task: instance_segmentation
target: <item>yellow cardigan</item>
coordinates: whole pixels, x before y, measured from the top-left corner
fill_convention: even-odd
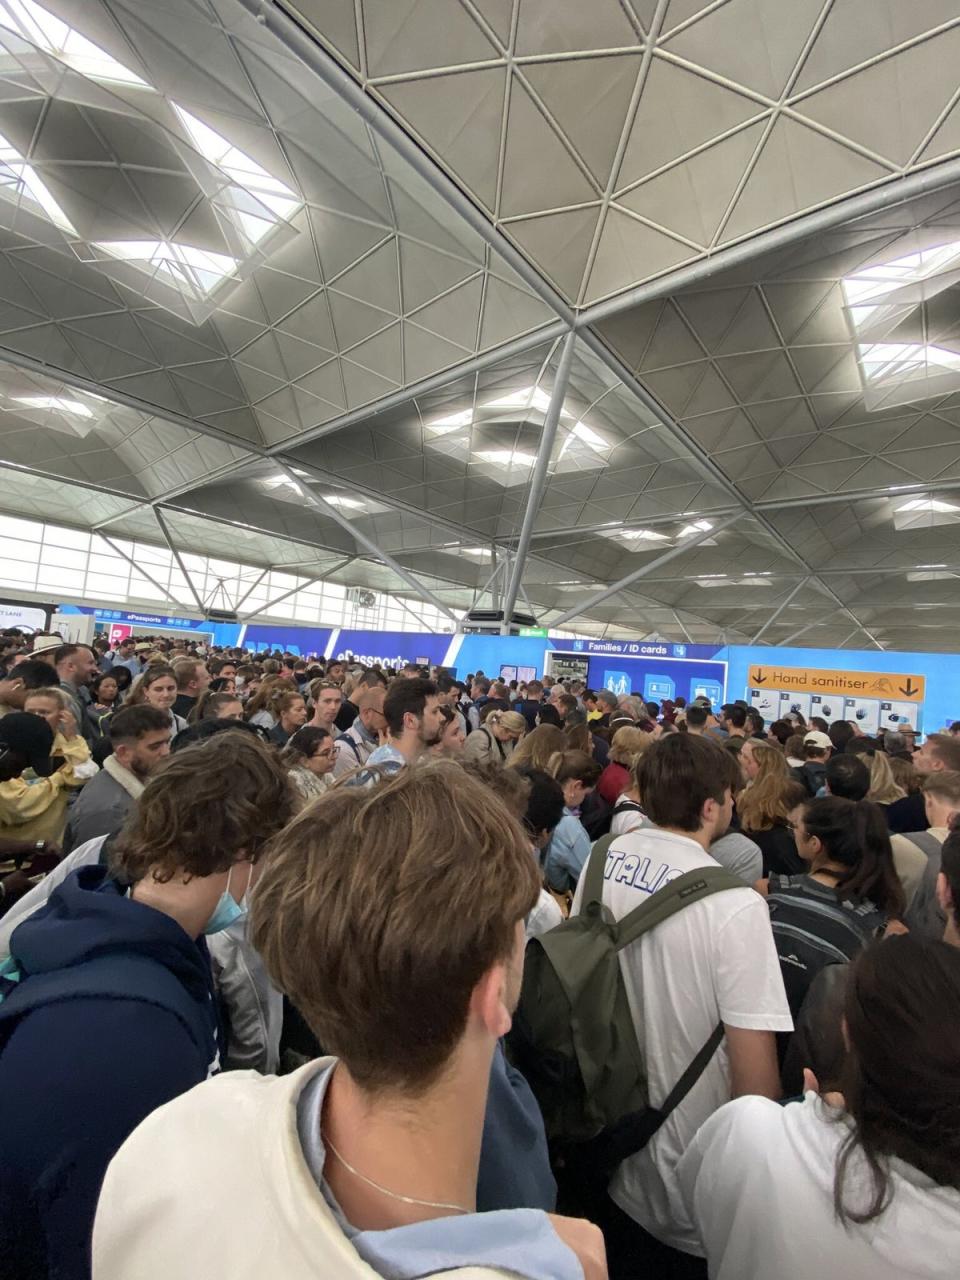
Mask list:
[[[45,840],[59,843],[64,835],[68,796],[67,789],[83,786],[84,779],[75,776],[74,767],[91,759],[90,748],[79,732],[68,740],[58,731],[51,749],[51,756],[63,756],[66,762],[48,778],[37,778],[30,769],[22,776],[0,783],[0,836],[25,841]]]

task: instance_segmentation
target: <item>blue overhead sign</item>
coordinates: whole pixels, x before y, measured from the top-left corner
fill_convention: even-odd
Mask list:
[[[719,646],[661,642],[641,642],[610,640],[585,640],[555,641],[554,646],[557,652],[566,652],[601,657],[653,657],[684,660],[713,658],[719,650]]]

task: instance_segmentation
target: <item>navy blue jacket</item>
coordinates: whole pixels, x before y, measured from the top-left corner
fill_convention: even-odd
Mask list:
[[[90,1273],[90,1237],[100,1187],[107,1165],[126,1137],[153,1110],[205,1079],[219,1067],[219,1034],[209,958],[203,938],[195,943],[171,917],[128,898],[103,867],[91,865],[72,874],[54,892],[45,906],[18,926],[11,937],[11,956],[22,976],[0,1005],[0,1269],[5,1280],[86,1280]]]
[[[501,1044],[497,1044],[492,1063],[478,1174],[477,1209],[481,1212],[504,1209],[530,1208],[552,1212],[556,1209],[557,1186],[550,1167],[544,1124],[539,1106],[524,1076],[507,1062]]]

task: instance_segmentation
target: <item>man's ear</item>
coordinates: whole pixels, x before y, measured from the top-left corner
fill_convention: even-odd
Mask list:
[[[513,1021],[509,1009],[510,996],[509,991],[507,963],[501,962],[494,965],[482,975],[474,988],[470,1003],[470,1013],[479,1021],[490,1036],[497,1040],[509,1031]]]

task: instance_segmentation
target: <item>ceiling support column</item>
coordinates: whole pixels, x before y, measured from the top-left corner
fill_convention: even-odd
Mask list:
[[[548,469],[564,400],[576,341],[576,333],[571,329],[565,338],[541,435],[536,461],[532,472],[526,509],[516,550],[512,569],[503,604],[503,619],[501,634],[510,634],[510,623],[516,603],[534,526],[546,485]]]

